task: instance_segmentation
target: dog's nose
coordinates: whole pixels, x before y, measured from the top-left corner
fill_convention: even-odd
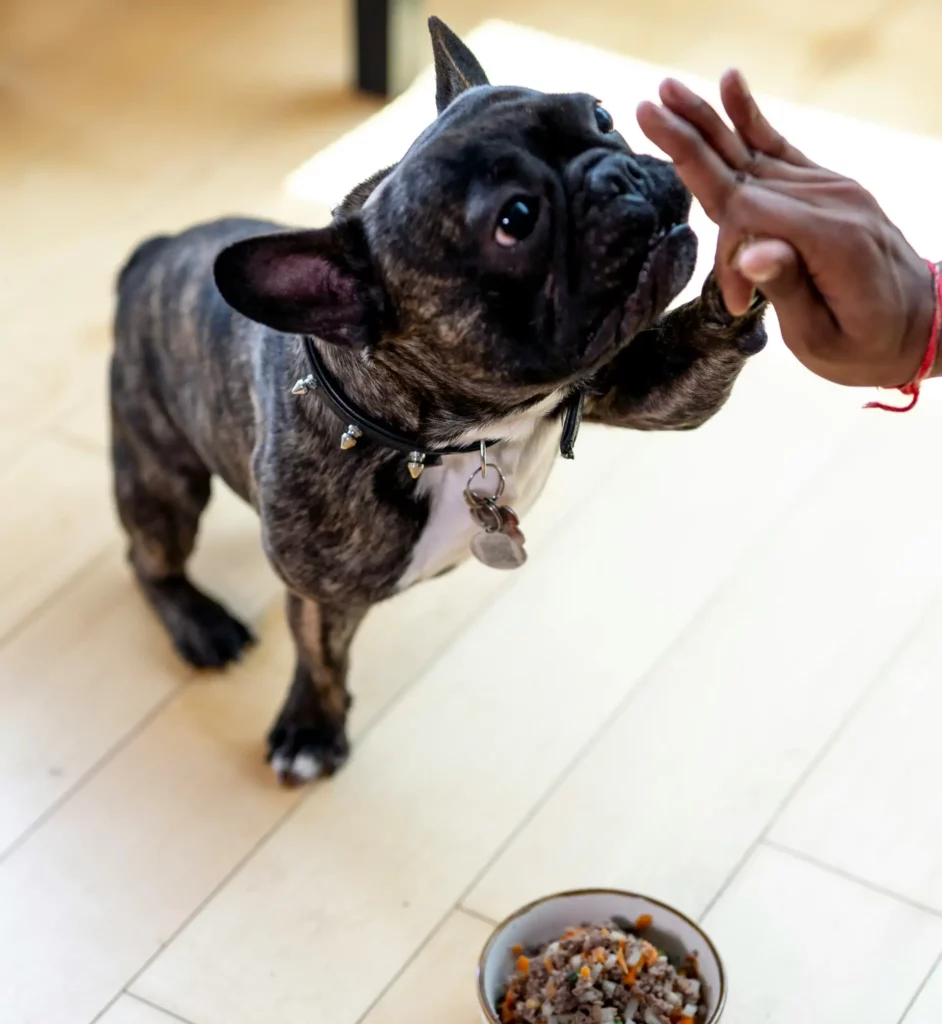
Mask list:
[[[627,154],[611,152],[592,166],[586,177],[586,183],[590,191],[601,198],[613,198],[617,196],[640,192],[644,179],[643,174],[635,160]]]

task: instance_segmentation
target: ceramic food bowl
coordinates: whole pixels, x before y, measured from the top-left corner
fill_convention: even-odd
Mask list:
[[[526,906],[505,920],[492,934],[479,959],[477,985],[483,1024],[501,1024],[499,1004],[515,965],[514,946],[539,946],[560,938],[568,927],[602,923],[617,916],[633,922],[643,915],[650,915],[653,924],[644,931],[645,937],[668,954],[674,963],[680,963],[687,954],[696,954],[698,959],[702,1000],[706,1008],[703,1024],[717,1024],[721,1017],[726,999],[726,981],[722,962],[711,940],[697,924],[678,911],[658,901],[641,895],[615,890],[583,890],[548,896]]]

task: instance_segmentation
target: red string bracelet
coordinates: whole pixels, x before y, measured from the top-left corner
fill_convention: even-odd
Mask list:
[[[922,384],[929,376],[935,364],[939,349],[940,335],[942,328],[942,276],[936,264],[927,261],[932,274],[935,299],[935,307],[930,335],[925,354],[918,370],[912,381],[897,388],[903,394],[910,397],[909,405],[902,406],[894,406],[875,401],[867,403],[863,408],[898,413],[907,412],[913,409],[918,401]]]

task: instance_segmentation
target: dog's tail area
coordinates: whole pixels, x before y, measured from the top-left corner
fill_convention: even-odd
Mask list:
[[[138,245],[118,273],[116,284],[116,288],[120,292],[125,284],[129,274],[136,267],[158,253],[172,238],[168,235],[159,235],[147,239]]]

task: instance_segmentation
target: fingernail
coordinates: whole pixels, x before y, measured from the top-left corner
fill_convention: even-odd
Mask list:
[[[778,275],[778,268],[770,265],[761,265],[753,267],[740,263],[738,267],[740,273],[749,281],[755,285],[760,285],[765,284],[773,280]]]
[[[736,268],[743,277],[754,285],[761,285],[773,280],[781,272],[781,268],[775,260],[769,258],[769,254],[761,249],[753,248],[751,243],[747,242],[741,246],[736,256],[734,264]]]

